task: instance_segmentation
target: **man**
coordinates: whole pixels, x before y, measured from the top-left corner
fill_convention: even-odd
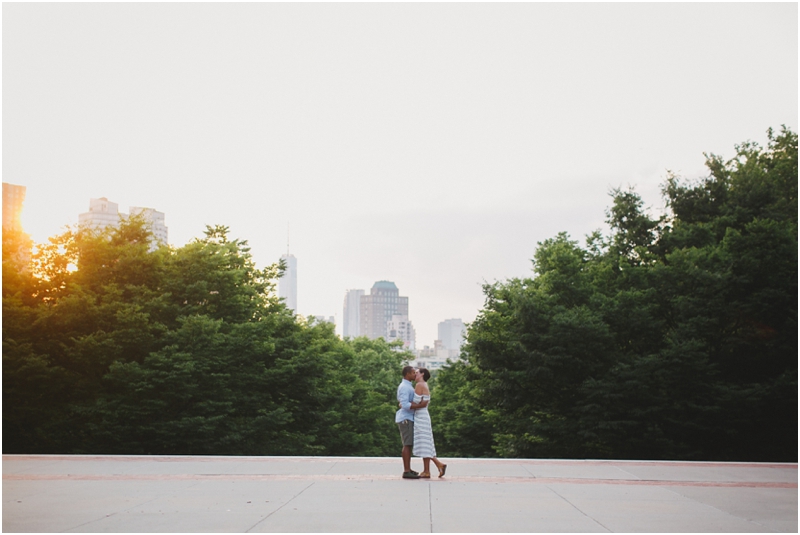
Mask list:
[[[397,397],[400,407],[396,414],[396,422],[400,431],[401,439],[403,448],[402,455],[404,470],[402,477],[408,479],[419,479],[419,473],[412,470],[410,466],[414,434],[414,410],[427,406],[428,401],[423,401],[419,403],[414,403],[414,388],[411,381],[415,378],[416,370],[410,366],[405,366],[402,371],[403,378],[397,390]]]

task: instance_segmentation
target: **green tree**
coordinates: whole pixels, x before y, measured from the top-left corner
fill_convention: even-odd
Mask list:
[[[226,226],[208,227],[204,236],[180,248],[154,247],[144,221],[133,218],[105,231],[71,230],[38,247],[33,270],[26,272],[4,256],[4,409],[5,452],[276,455],[301,454],[336,455],[395,455],[394,393],[402,362],[410,356],[381,340],[340,340],[330,324],[309,322],[291,312],[275,297],[275,282],[283,268],[277,263],[261,270],[255,266],[246,242],[229,238]]]
[[[431,411],[432,424],[437,452],[440,456],[471,457],[492,457],[497,455],[493,448],[492,410],[485,410],[479,399],[481,379],[476,366],[471,365],[465,360],[458,360],[444,366],[436,375],[435,384],[431,383],[432,396],[436,396]]]
[[[445,430],[467,429],[470,422],[481,421],[481,436],[491,435],[491,448],[501,456],[664,458],[738,460],[797,460],[797,135],[784,128],[777,134],[770,130],[766,149],[750,142],[737,146],[736,157],[727,161],[716,155],[707,155],[708,177],[691,183],[669,175],[663,190],[670,213],[651,219],[635,191],[613,190],[608,219],[611,235],[591,234],[584,249],[563,233],[540,244],[534,255],[534,276],[485,286],[486,304],[468,332],[465,364],[445,370],[440,378],[449,421],[441,423]],[[449,438],[441,443],[454,453],[463,451]],[[444,386],[458,378],[462,386]]]

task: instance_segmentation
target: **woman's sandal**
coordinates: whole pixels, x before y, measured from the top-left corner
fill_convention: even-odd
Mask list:
[[[419,474],[419,478],[429,478],[431,477],[429,472],[423,472]]]
[[[443,464],[441,469],[439,471],[439,475],[438,477],[440,478],[444,477],[446,471],[447,465],[445,464]]]

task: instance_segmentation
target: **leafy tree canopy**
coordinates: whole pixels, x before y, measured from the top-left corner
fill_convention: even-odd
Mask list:
[[[141,219],[134,218],[100,232],[84,228],[70,230],[37,247],[30,270],[22,270],[7,244],[20,244],[21,237],[4,234],[3,281],[3,452],[71,453],[282,455],[293,454],[346,455],[396,455],[397,439],[393,421],[395,391],[405,354],[381,340],[339,340],[330,324],[312,324],[292,314],[275,295],[275,282],[281,271],[279,263],[258,270],[244,241],[230,238],[226,226],[208,227],[204,236],[178,249],[161,246],[153,251],[151,235]]]
[[[485,285],[485,306],[469,329],[462,361],[442,370],[437,380],[438,412],[434,412],[434,426],[442,435],[440,452],[475,456],[750,460],[797,461],[797,135],[784,128],[777,134],[770,129],[766,148],[750,142],[737,146],[733,159],[707,154],[708,177],[691,182],[670,174],[663,187],[668,213],[655,219],[646,213],[642,199],[632,190],[614,190],[608,216],[610,235],[594,232],[583,247],[563,233],[539,244],[533,258],[533,277]]]

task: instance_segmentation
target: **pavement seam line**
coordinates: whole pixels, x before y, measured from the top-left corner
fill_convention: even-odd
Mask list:
[[[767,526],[756,521],[756,520],[744,517],[738,516],[728,511],[723,510],[713,505],[701,501],[693,497],[685,495],[671,488],[666,488],[663,490],[667,490],[695,503],[705,506],[729,516],[730,516],[738,520],[743,520],[747,522],[750,522],[762,528],[766,528],[774,532],[775,530],[770,528]],[[767,530],[762,530],[763,532]]]
[[[160,495],[151,499],[132,506],[127,509],[124,509],[113,514],[128,512],[133,509],[154,501],[158,499],[163,497],[165,495]],[[191,484],[181,489],[181,491],[184,491],[200,484],[201,484],[201,480]]]
[[[641,480],[641,478],[631,472],[628,471],[618,466],[614,465],[614,469],[615,468],[629,475],[638,480]]]
[[[245,533],[249,533],[253,529],[261,523],[265,521],[274,514],[290,503],[304,492],[309,488],[315,484],[315,482],[313,482],[307,486],[290,499],[288,500],[282,505],[276,509],[271,513],[260,520],[250,528],[245,531]]]
[[[334,462],[331,466],[325,473],[325,475],[328,475],[331,470],[338,464],[338,462]]]
[[[429,515],[430,529],[430,533],[433,533],[433,529],[432,508],[431,487],[431,483],[427,482],[429,498]]]
[[[129,511],[132,509],[157,500],[163,497],[163,495],[158,495],[158,496],[140,503],[132,506],[126,509],[122,509],[114,512],[103,517],[87,521],[77,526],[65,529],[64,532],[68,532],[74,530],[92,523],[97,522],[115,515]],[[190,488],[199,484],[199,482],[190,485],[182,490]]]
[[[560,494],[558,492],[548,485],[545,485],[548,489],[570,505],[579,512],[591,520],[605,529],[609,532],[613,532],[613,531],[597,520],[583,511],[569,500]]]
[[[520,465],[521,467],[535,479],[537,479],[536,478],[535,474],[528,469],[528,467],[523,464]]]

